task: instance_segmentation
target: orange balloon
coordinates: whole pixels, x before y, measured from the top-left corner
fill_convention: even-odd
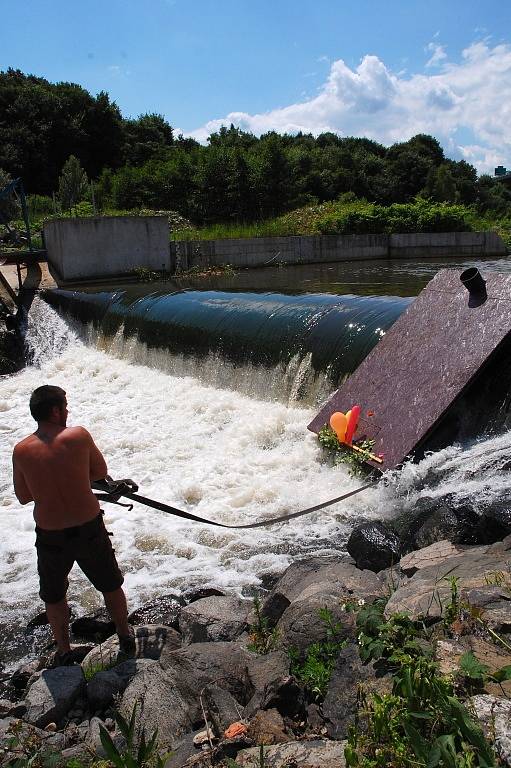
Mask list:
[[[330,425],[336,434],[339,441],[343,443],[345,436],[348,422],[345,414],[340,412],[336,412],[331,415],[330,420]]]

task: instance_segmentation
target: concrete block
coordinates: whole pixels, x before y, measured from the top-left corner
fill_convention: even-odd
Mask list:
[[[44,226],[44,236],[48,254],[48,261],[59,277],[66,281],[91,279],[126,274],[138,267],[145,267],[152,270],[170,272],[171,261],[169,241],[169,228],[167,218],[162,216],[123,216],[121,217],[104,217],[65,219],[46,222]]]

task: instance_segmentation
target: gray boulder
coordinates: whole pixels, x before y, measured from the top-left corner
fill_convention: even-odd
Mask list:
[[[200,694],[211,684],[229,692],[241,709],[257,694],[262,696],[266,686],[278,677],[289,672],[289,660],[283,652],[275,652],[263,658],[242,648],[237,643],[221,642],[196,643],[176,651],[164,650],[159,662],[137,674],[130,682],[123,695],[120,710],[124,717],[130,716],[136,702],[142,702],[143,720],[148,734],[158,727],[160,742],[166,747],[172,748],[181,737],[190,731],[204,728],[203,715],[200,703]]]
[[[230,693],[217,685],[213,684],[206,687],[204,690],[203,700],[209,721],[217,738],[222,739],[226,730],[231,724],[240,720],[242,715],[242,708]]]
[[[264,655],[251,654],[248,660],[247,665],[248,673],[254,689],[253,695],[243,711],[243,715],[244,719],[249,719],[254,715],[256,711],[264,707],[265,698],[270,690],[279,685],[281,681],[288,678],[290,666],[290,660],[288,654],[281,650]]]
[[[102,642],[115,633],[115,625],[110,616],[106,608],[101,608],[90,614],[75,619],[71,624],[71,628],[74,635],[97,642]]]
[[[136,648],[135,658],[140,659],[159,659],[164,648],[168,647],[173,650],[181,646],[181,637],[179,633],[169,627],[158,625],[146,625],[135,628]],[[82,668],[86,670],[103,671],[116,665],[119,659],[119,643],[117,635],[113,635],[104,642],[92,649],[82,661]]]
[[[10,682],[16,691],[24,691],[27,686],[28,682],[32,677],[35,674],[48,666],[48,659],[45,655],[28,663],[23,665],[16,670],[10,678]]]
[[[421,549],[413,551],[401,558],[399,565],[400,569],[406,576],[411,577],[418,571],[430,566],[435,566],[439,565],[447,558],[463,554],[467,548],[466,546],[456,545],[447,540],[441,540]]]
[[[358,568],[371,570],[377,572],[393,565],[399,561],[401,552],[401,543],[397,534],[387,525],[380,521],[373,521],[356,526],[353,530],[347,542],[347,551],[354,559]]]
[[[25,700],[26,711],[25,720],[33,725],[43,728],[52,721],[58,723],[71,707],[76,699],[84,689],[85,681],[82,669],[78,665],[47,670],[43,671],[40,676],[31,686],[27,692]]]
[[[162,625],[171,627],[176,630],[179,630],[178,622],[178,618],[183,602],[182,598],[174,594],[168,594],[160,597],[134,610],[128,617],[129,622],[134,625]]]
[[[494,744],[496,752],[505,765],[511,766],[511,700],[500,698],[489,695],[479,695],[471,698],[470,703],[478,719],[487,738]]]
[[[303,592],[301,596],[290,604],[277,624],[277,631],[281,647],[285,650],[295,648],[303,659],[306,648],[313,643],[325,640],[328,634],[328,626],[320,617],[320,611],[325,608],[329,610],[332,616],[334,623],[340,626],[339,638],[355,637],[356,632],[355,613],[343,611],[341,594],[334,591],[330,585],[323,583],[319,585],[313,585]],[[375,575],[371,574],[381,591],[382,585]]]
[[[402,586],[393,593],[386,606],[385,613],[387,617],[397,612],[405,612],[415,621],[420,615],[438,619],[442,614],[445,606],[449,604],[451,597],[450,577],[454,576],[459,579],[458,588],[466,592],[483,586],[499,571],[506,571],[509,558],[509,552],[488,552],[488,546],[470,548],[460,555],[447,558],[440,563],[419,570]]]
[[[368,690],[382,692],[390,692],[391,686],[391,677],[377,678],[372,664],[364,665],[360,659],[357,646],[351,645],[342,650],[336,662],[323,704],[322,713],[325,719],[329,737],[337,740],[347,738],[349,726],[353,724],[358,706],[358,692],[361,684]]]
[[[91,751],[96,757],[106,759],[107,755],[102,745],[100,731],[101,727],[105,727],[105,723],[98,717],[93,717],[90,721],[88,731],[84,742],[90,754]],[[125,746],[125,741],[121,734],[116,732],[110,734],[113,742],[116,747],[121,751]]]
[[[345,768],[346,764],[344,756],[345,742],[334,742],[326,740],[310,740],[312,741],[292,742],[270,746],[264,749],[264,762],[265,768],[282,768],[282,766],[293,766],[297,768]],[[259,765],[260,747],[245,749],[237,754],[236,763],[244,768],[252,768]]]
[[[248,628],[247,621],[247,615],[251,606],[251,602],[232,596],[212,596],[200,599],[181,609],[179,617],[179,628],[183,638],[183,644],[206,642],[230,641],[240,636]]]
[[[350,558],[342,557],[328,558],[317,556],[296,561],[289,566],[263,603],[261,610],[262,615],[267,618],[271,626],[275,626],[289,605],[295,600],[309,587],[316,584],[329,583],[331,593],[347,598],[353,595],[362,598],[374,597],[383,594],[383,586],[374,573],[358,569],[355,564]]]
[[[156,663],[156,661],[151,659],[131,659],[116,666],[110,670],[102,671],[97,672],[87,684],[87,697],[91,711],[94,711],[106,709],[112,702],[115,695],[123,692],[130,681],[137,673]]]
[[[114,696],[122,692],[127,684],[112,670],[107,671],[100,671],[87,683],[87,696],[91,711],[102,710],[111,704]]]

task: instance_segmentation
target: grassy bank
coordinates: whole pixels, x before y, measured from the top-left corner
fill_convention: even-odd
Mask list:
[[[493,212],[480,213],[476,207],[433,202],[419,198],[411,203],[396,203],[386,207],[347,196],[337,201],[302,207],[275,218],[253,223],[217,223],[198,228],[175,211],[140,209],[125,210],[107,209],[100,215],[111,216],[134,215],[164,215],[168,217],[172,240],[185,241],[287,236],[319,235],[417,233],[474,231],[494,230],[501,236],[511,252],[511,215],[498,215]],[[31,214],[31,227],[34,247],[41,247],[41,231],[45,220],[56,218],[83,217],[95,216],[91,203],[83,202],[67,213],[56,215],[34,204]],[[24,226],[22,221],[14,223],[21,232]]]

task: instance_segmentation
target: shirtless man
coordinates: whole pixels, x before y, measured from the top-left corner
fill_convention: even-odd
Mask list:
[[[44,385],[36,389],[30,399],[30,411],[38,426],[36,431],[15,446],[13,454],[13,475],[15,494],[21,505],[34,501],[34,517],[36,524],[36,542],[41,599],[45,602],[47,615],[57,646],[57,663],[64,664],[73,662],[69,639],[69,609],[66,597],[69,572],[76,561],[89,580],[103,595],[106,606],[116,626],[122,653],[133,655],[135,648],[133,629],[128,625],[126,597],[122,588],[123,576],[119,569],[109,537],[105,529],[99,504],[91,489],[91,481],[103,479],[107,474],[106,462],[89,433],[82,427],[67,427],[67,408],[66,393],[60,387]]]

